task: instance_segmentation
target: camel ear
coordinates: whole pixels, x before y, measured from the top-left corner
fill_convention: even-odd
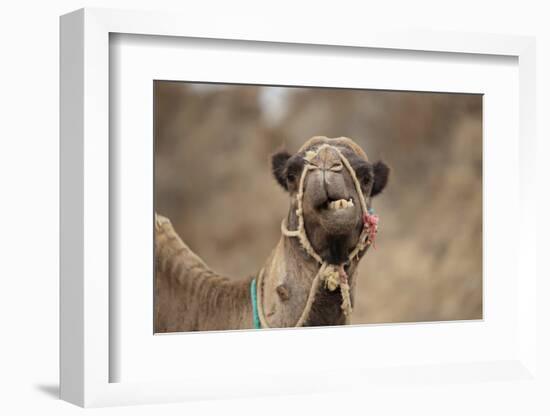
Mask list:
[[[288,190],[286,176],[286,166],[288,159],[292,156],[288,152],[283,150],[276,153],[272,155],[272,160],[271,158],[272,166],[272,170],[275,178],[280,185],[286,190]]]
[[[381,193],[387,184],[390,171],[390,169],[385,163],[381,161],[377,161],[373,166],[374,182],[371,192],[371,196],[375,196]]]

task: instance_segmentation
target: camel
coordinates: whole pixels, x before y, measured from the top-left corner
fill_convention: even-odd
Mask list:
[[[383,162],[370,163],[364,151],[352,140],[346,137],[334,138],[317,136],[310,139],[293,155],[283,150],[272,155],[272,168],[275,179],[290,196],[290,208],[281,225],[281,238],[260,270],[252,276],[239,280],[222,276],[212,270],[180,238],[167,218],[155,214],[155,333],[176,332],[338,325],[349,324],[353,307],[358,263],[372,244],[377,231],[378,217],[372,213],[371,199],[384,189],[388,181],[389,167]]]

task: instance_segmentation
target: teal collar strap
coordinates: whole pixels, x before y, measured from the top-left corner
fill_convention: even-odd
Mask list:
[[[261,329],[261,324],[258,311],[257,292],[257,290],[256,279],[252,279],[250,286],[251,301],[252,303],[253,321],[254,329]]]

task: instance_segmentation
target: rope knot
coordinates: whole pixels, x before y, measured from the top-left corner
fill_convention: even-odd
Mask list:
[[[343,264],[341,265],[327,265],[320,278],[324,281],[326,287],[329,291],[333,291],[340,287],[342,298],[341,308],[346,316],[349,317],[352,311],[348,277]]]
[[[340,284],[341,279],[340,276],[340,272],[336,265],[329,265],[325,270],[321,278],[324,282],[326,288],[330,291],[334,291]]]

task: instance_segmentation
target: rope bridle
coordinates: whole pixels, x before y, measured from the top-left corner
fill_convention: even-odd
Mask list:
[[[294,327],[304,326],[309,315],[317,293],[320,283],[323,282],[328,290],[333,291],[340,287],[342,298],[341,307],[345,317],[345,323],[348,324],[350,319],[352,310],[349,279],[344,266],[357,258],[373,243],[377,232],[378,218],[371,210],[371,192],[374,181],[372,177],[366,192],[369,198],[365,197],[355,172],[348,160],[337,147],[327,144],[323,144],[317,149],[306,152],[304,168],[300,178],[299,187],[297,195],[297,207],[296,212],[298,223],[296,230],[288,230],[285,218],[281,224],[281,233],[288,238],[297,238],[307,254],[315,260],[320,265],[309,292],[305,307]],[[360,202],[363,215],[363,227],[357,244],[348,256],[348,261],[338,265],[328,264],[313,248],[307,236],[304,223],[302,202],[304,193],[304,183],[308,173],[319,168],[310,161],[326,146],[337,152],[344,166],[348,171],[354,183]],[[258,276],[258,282],[253,278],[251,289],[255,327],[270,328],[263,312],[263,285],[264,271],[263,267]]]

